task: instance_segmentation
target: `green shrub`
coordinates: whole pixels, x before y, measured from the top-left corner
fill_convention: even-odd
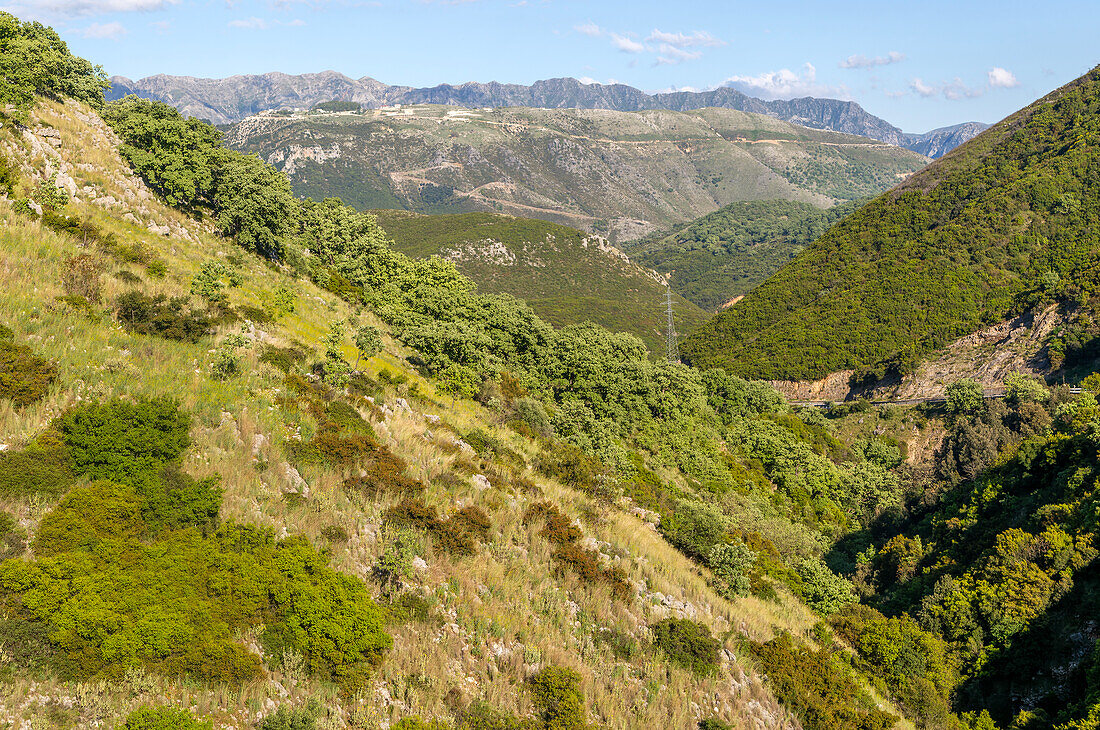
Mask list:
[[[306,707],[293,707],[286,705],[279,707],[276,712],[265,717],[259,724],[259,730],[314,730],[317,718],[321,710],[320,704],[312,700]]]
[[[142,483],[159,473],[163,465],[177,461],[190,443],[190,417],[181,411],[175,401],[167,398],[158,398],[132,403],[116,400],[101,404],[86,404],[75,407],[58,419],[56,426],[68,448],[75,473],[92,480],[107,479],[130,485]]]
[[[537,722],[527,718],[518,718],[512,715],[499,711],[482,701],[476,701],[459,713],[456,719],[456,730],[536,730]]]
[[[694,500],[678,500],[673,514],[662,518],[660,529],[673,545],[692,557],[704,561],[715,546],[728,540],[729,532],[729,520],[715,504]]]
[[[806,730],[887,730],[895,725],[897,718],[879,710],[872,699],[853,681],[845,667],[834,662],[826,650],[813,650],[795,644],[789,634],[784,633],[769,642],[752,645],[752,651],[769,680],[769,685],[780,701],[796,714]]]
[[[121,295],[116,299],[115,308],[117,318],[124,328],[131,332],[156,336],[168,339],[189,342],[196,342],[210,332],[213,322],[205,313],[194,310],[188,310],[188,298],[182,297],[169,299],[163,294],[150,297],[138,291],[132,291]]]
[[[697,726],[699,730],[733,730],[732,726],[720,720],[711,718],[705,719],[699,721]]]
[[[437,546],[446,551],[458,555],[472,555],[476,550],[476,541],[487,539],[489,532],[488,518],[479,508],[473,507],[459,511],[446,520],[440,518],[436,509],[415,498],[407,497],[386,512],[386,521],[395,525],[408,527],[426,532],[430,535]]]
[[[650,626],[653,636],[654,645],[661,650],[670,661],[701,675],[707,675],[716,672],[719,664],[721,644],[712,636],[708,627],[704,624],[685,619],[668,618]]]
[[[168,707],[143,707],[131,713],[123,724],[119,726],[117,730],[212,730],[213,726],[212,720],[202,721],[193,717],[188,710]]]
[[[573,669],[549,666],[543,669],[528,680],[529,687],[536,712],[546,730],[585,730],[589,727],[587,721],[583,694],[580,688],[581,677]]]
[[[843,606],[855,601],[856,597],[850,582],[832,572],[819,558],[800,560],[795,567],[802,582],[801,593],[803,599],[809,607],[819,614],[828,615],[837,611]]]
[[[29,347],[0,339],[0,399],[10,400],[16,407],[24,407],[45,397],[48,393],[50,388],[58,379],[58,371],[56,365],[36,355]]]
[[[298,348],[293,347],[285,348],[281,348],[271,345],[266,345],[261,352],[259,360],[270,364],[285,373],[289,373],[297,365],[301,364],[305,358],[305,352]]]
[[[711,569],[715,579],[715,587],[718,593],[730,599],[748,594],[750,587],[750,575],[756,560],[756,554],[741,541],[737,540],[734,542],[715,545],[707,556],[707,563]]]
[[[72,485],[74,478],[69,461],[68,449],[57,431],[48,430],[22,450],[0,452],[0,497],[28,497],[38,494],[48,497],[56,496],[64,492]]]

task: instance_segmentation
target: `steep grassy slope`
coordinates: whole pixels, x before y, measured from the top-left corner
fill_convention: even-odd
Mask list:
[[[734,201],[788,199],[822,206],[879,192],[923,166],[927,157],[859,137],[809,129],[759,115],[724,109],[704,109],[691,112],[527,109],[465,110],[426,105],[354,115],[260,115],[233,126],[226,137],[232,147],[257,153],[289,175],[298,193],[319,197],[334,195],[359,208],[400,207],[419,212],[496,211],[548,220],[623,241],[659,228],[692,219]]]
[[[633,263],[603,239],[548,222],[486,213],[425,216],[398,211],[375,211],[381,225],[392,238],[396,249],[414,257],[439,255],[455,263],[459,270],[478,284],[480,291],[509,294],[525,300],[542,317],[558,327],[591,320],[613,331],[629,332],[641,338],[653,354],[663,355],[665,347],[665,287],[657,275]],[[705,313],[675,293],[673,297],[677,331],[687,334],[706,319]]]
[[[1094,233],[1100,221],[1100,193],[1095,172],[1100,161],[1096,143],[1100,122],[1100,70],[1095,70],[996,125],[841,222],[739,304],[698,331],[684,350],[700,366],[721,365],[739,374],[778,379],[813,379],[838,370],[868,366],[893,358],[910,360],[1043,298],[1078,298],[1094,290],[1100,268]]]
[[[658,234],[623,245],[632,259],[661,273],[670,274],[675,290],[703,309],[714,311],[732,299],[745,294],[777,271],[837,220],[859,208],[856,202],[841,204],[825,210],[792,200],[734,203],[685,225],[666,235]]]
[[[337,686],[321,681],[296,658],[270,658],[262,678],[238,688],[178,678],[135,665],[116,675],[69,680],[51,670],[28,671],[6,661],[1,690],[5,722],[49,718],[47,726],[112,722],[140,704],[168,702],[210,716],[221,726],[246,727],[278,705],[319,701],[326,721],[368,727],[408,715],[451,716],[457,701],[484,700],[501,709],[525,714],[531,706],[521,683],[542,664],[576,667],[590,713],[608,727],[634,727],[641,723],[689,729],[703,713],[749,727],[756,718],[775,728],[789,721],[748,666],[724,656],[718,673],[702,677],[639,649],[638,632],[659,618],[689,614],[708,623],[719,637],[738,627],[751,638],[767,639],[778,625],[801,632],[813,619],[793,602],[779,606],[748,597],[730,602],[715,595],[698,569],[637,518],[531,470],[539,452],[536,442],[492,425],[493,416],[473,402],[443,399],[401,359],[408,352],[386,336],[384,351],[364,364],[368,384],[385,371],[391,385],[372,385],[378,409],[352,399],[366,417],[369,436],[406,462],[408,478],[424,484],[422,498],[445,515],[463,507],[480,507],[492,522],[492,540],[469,558],[444,549],[420,532],[411,547],[423,559],[416,573],[401,577],[408,600],[386,627],[395,639],[370,687],[355,697],[339,697]],[[45,399],[23,409],[0,399],[0,441],[18,453],[58,415],[78,403],[165,396],[176,399],[193,420],[181,469],[199,479],[218,477],[223,491],[220,519],[271,527],[279,535],[297,535],[330,552],[333,567],[366,581],[393,540],[384,523],[385,511],[402,500],[400,492],[368,492],[348,487],[349,468],[294,456],[297,438],[308,443],[321,424],[313,414],[327,407],[262,357],[269,346],[315,347],[333,320],[353,314],[340,298],[266,265],[157,201],[124,169],[101,122],[85,108],[43,103],[36,132],[2,140],[5,156],[25,161],[17,193],[36,192],[34,180],[50,168],[75,181],[77,196],[64,210],[86,221],[92,240],[58,233],[0,203],[0,320],[13,329],[15,339],[56,363],[60,381]],[[124,331],[103,304],[130,290],[186,296],[201,265],[214,257],[237,270],[242,284],[228,292],[230,308],[258,319],[245,326],[239,376],[219,380],[211,368],[228,336],[241,331],[241,323],[226,324],[194,344]],[[552,544],[523,518],[529,506],[544,499],[559,505],[583,530],[643,595],[623,602],[602,585],[590,585],[553,567]],[[28,559],[42,520],[57,505],[57,496],[3,491],[0,508],[15,517],[15,530],[3,524],[4,544]],[[86,254],[99,265],[102,299],[81,302],[62,284],[71,258]],[[261,322],[264,304],[280,287],[294,293],[294,312]],[[481,456],[456,443],[470,432],[481,432]],[[141,252],[118,258],[93,242],[111,237],[119,250]],[[27,660],[27,648],[4,643],[5,656]],[[488,474],[492,487],[471,479],[471,472]],[[336,403],[349,396],[321,390]]]

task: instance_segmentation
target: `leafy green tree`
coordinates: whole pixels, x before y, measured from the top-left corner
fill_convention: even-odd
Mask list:
[[[0,106],[11,105],[25,113],[33,104],[36,96],[45,96],[57,99],[69,97],[98,108],[103,105],[103,92],[110,85],[102,68],[72,55],[67,46],[53,29],[36,22],[22,22],[9,13],[0,11]]]
[[[964,379],[948,385],[945,390],[946,406],[947,412],[954,416],[975,414],[984,404],[984,394],[980,384],[970,379]]]
[[[277,260],[282,258],[284,250],[284,237],[292,231],[297,206],[288,177],[256,157],[231,153],[214,171],[214,201],[219,229],[222,235],[235,237],[240,245],[264,257]]]
[[[355,337],[355,344],[359,353],[354,367],[357,368],[361,358],[371,358],[381,352],[383,345],[381,334],[378,329],[370,325],[364,325],[356,330]]]
[[[221,148],[221,133],[209,124],[196,119],[186,119],[179,111],[164,103],[130,95],[105,105],[102,115],[122,141],[120,152],[143,181],[170,205],[189,211],[202,207],[213,208],[215,172],[228,156]]]
[[[1026,403],[1037,403],[1049,400],[1050,394],[1044,384],[1035,379],[1018,372],[1014,372],[1005,377],[1006,395],[1006,401],[1012,405],[1020,405]]]
[[[834,573],[819,559],[806,558],[797,563],[795,568],[803,584],[802,595],[807,605],[819,614],[828,615],[836,612],[846,605],[854,602],[856,598],[850,582]]]

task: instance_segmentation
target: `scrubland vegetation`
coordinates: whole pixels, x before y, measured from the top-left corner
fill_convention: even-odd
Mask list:
[[[25,107],[26,135],[0,133],[0,152],[11,170],[10,201],[0,203],[0,353],[0,684],[0,720],[129,728],[509,728],[672,727],[937,728],[1092,728],[1099,714],[1094,630],[1086,621],[1095,609],[1097,377],[1078,394],[1015,376],[1003,401],[985,399],[965,382],[952,387],[944,409],[874,414],[867,403],[797,411],[769,386],[723,371],[652,361],[638,338],[585,323],[555,328],[514,297],[482,293],[449,262],[396,253],[376,219],[333,200],[297,200],[264,162],[220,149],[215,131],[157,104],[126,99],[103,110],[122,141],[118,157],[88,105],[54,101]],[[908,463],[904,438],[911,428],[944,432],[934,463]],[[87,183],[73,199],[45,175],[46,159]],[[46,128],[59,130],[58,157],[31,142]],[[136,224],[103,198],[109,190],[147,220]],[[160,199],[128,174],[123,158]]]
[[[696,331],[682,350],[700,367],[723,367],[744,377],[803,380],[846,369],[882,370],[895,362],[905,372],[907,364],[963,335],[1045,301],[1088,302],[1095,295],[1100,267],[1093,235],[1100,212],[1095,176],[1096,150],[1086,141],[1095,137],[1100,116],[1100,70],[1095,70],[984,132],[980,140],[944,157],[834,226],[803,253],[730,310]]]

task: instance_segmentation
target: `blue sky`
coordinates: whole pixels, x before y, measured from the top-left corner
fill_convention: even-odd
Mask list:
[[[810,95],[849,98],[904,130],[917,132],[969,120],[994,122],[1099,63],[1100,1],[1088,0],[1038,2],[970,0],[911,2],[709,1],[429,0],[0,0],[0,9],[53,24],[76,52],[104,66],[109,73],[137,78],[157,73],[213,77],[272,71],[299,73],[332,69],[353,77],[370,76],[387,83],[417,86],[492,80],[521,83],[560,76],[625,83],[650,91],[680,88],[708,89],[727,83],[755,96],[774,98]]]

